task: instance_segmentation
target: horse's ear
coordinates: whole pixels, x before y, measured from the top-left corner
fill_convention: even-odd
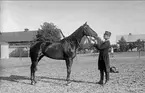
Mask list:
[[[86,21],[84,25],[87,25],[87,23]]]

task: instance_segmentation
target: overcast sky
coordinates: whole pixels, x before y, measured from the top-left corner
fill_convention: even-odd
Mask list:
[[[23,31],[26,27],[27,28],[31,30],[36,30],[45,22],[51,22],[58,26],[63,32],[65,36],[68,36],[87,21],[89,26],[97,32],[100,37],[102,37],[104,32],[107,30],[112,32],[112,35],[110,40],[112,44],[116,42],[116,35],[122,35],[131,33],[134,34],[145,34],[145,1],[88,1],[40,1],[36,1],[1,1],[1,8],[0,15],[1,21],[0,19],[1,25],[0,29],[3,33],[4,32]]]

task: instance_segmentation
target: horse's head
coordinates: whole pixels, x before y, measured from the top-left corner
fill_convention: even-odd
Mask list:
[[[98,34],[91,28],[90,27],[87,23],[87,21],[82,27],[84,35],[86,36],[95,37],[93,38],[98,38]]]
[[[96,39],[98,43],[101,43],[101,40],[99,36],[98,38],[98,34],[91,28],[90,27],[87,23],[87,22],[82,26],[84,35],[87,36],[92,37]]]

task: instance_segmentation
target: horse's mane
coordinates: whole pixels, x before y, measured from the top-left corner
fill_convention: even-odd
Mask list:
[[[76,30],[70,35],[66,37],[61,40],[62,41],[66,40],[71,41],[75,39],[77,39],[76,36],[77,34],[78,36],[78,33],[82,27],[81,25],[77,30]]]
[[[81,46],[79,44],[79,38],[78,36],[79,34],[81,28],[82,30],[82,26],[81,26],[70,35],[62,39],[60,42],[65,43],[65,42],[75,45],[77,47]]]

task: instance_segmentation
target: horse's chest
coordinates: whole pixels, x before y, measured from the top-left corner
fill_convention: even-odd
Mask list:
[[[77,48],[73,45],[69,44],[68,45],[67,44],[65,48],[64,46],[65,54],[66,56],[71,57],[75,57],[76,53],[76,49],[74,48]]]

